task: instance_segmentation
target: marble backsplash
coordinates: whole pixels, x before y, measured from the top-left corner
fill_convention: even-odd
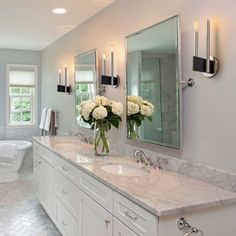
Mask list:
[[[134,150],[143,150],[152,160],[154,164],[157,163],[158,158],[165,158],[169,161],[161,166],[165,169],[185,176],[187,176],[199,180],[203,182],[211,184],[221,188],[232,192],[236,192],[236,174],[227,172],[223,170],[217,169],[200,164],[174,157],[155,152],[147,149],[142,148],[128,144],[127,143],[110,140],[111,151],[112,150],[126,156],[132,157]],[[73,135],[77,130],[70,130],[69,135]],[[61,135],[66,135],[65,133],[61,133]],[[84,135],[88,137],[88,133]]]
[[[162,162],[162,167],[167,170],[172,171],[176,173],[196,179],[200,180],[200,181],[214,185],[229,191],[236,192],[236,174],[225,172],[225,171],[213,168],[196,163],[177,158],[170,156],[165,155],[145,149],[137,147],[127,144],[120,142],[110,141],[111,149],[124,155],[132,156],[135,149],[142,150],[150,157],[155,164],[159,158],[165,158],[169,161],[166,163]]]

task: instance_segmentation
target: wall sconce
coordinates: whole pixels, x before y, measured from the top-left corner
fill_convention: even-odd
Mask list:
[[[67,65],[65,64],[64,72],[65,80],[64,84],[62,84],[62,71],[60,68],[58,71],[58,79],[57,92],[63,92],[68,95],[71,94],[72,90],[72,89],[71,85],[68,84],[67,79]]]
[[[116,88],[118,87],[120,83],[120,79],[119,76],[114,74],[114,50],[112,45],[111,47],[111,76],[106,75],[106,55],[104,52],[103,56],[102,71],[101,80],[101,84],[106,85],[110,85],[114,88]]]
[[[205,77],[209,78],[214,77],[217,73],[219,69],[219,65],[218,60],[214,57],[210,55],[210,39],[211,41],[210,32],[210,20],[207,20],[207,34],[206,41],[207,39],[206,46],[206,59],[198,56],[198,48],[199,30],[199,26],[197,22],[194,23],[194,47],[193,66],[193,70],[195,71],[202,72],[202,75]]]

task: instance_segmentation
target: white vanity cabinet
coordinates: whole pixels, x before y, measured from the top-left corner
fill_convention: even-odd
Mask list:
[[[135,233],[125,225],[118,220],[118,219],[114,217],[113,220],[113,236],[137,236],[139,235]]]
[[[112,226],[113,224],[112,219],[112,215],[106,210],[92,199],[80,190],[79,199],[79,220],[78,231],[78,235],[83,236],[87,236],[91,235],[92,236],[101,235],[108,236],[112,236]]]
[[[212,236],[233,235],[236,230],[236,226],[235,222],[236,216],[236,209],[235,205],[215,207],[208,209],[201,209],[179,214],[172,214],[169,216],[162,216],[158,217],[147,210],[111,188],[98,179],[67,161],[41,145],[34,143],[34,177],[36,185],[36,193],[40,202],[48,214],[61,232],[63,236],[173,236],[183,236],[184,232],[179,230],[177,226],[177,219],[184,216],[190,225],[203,231],[205,236]],[[189,236],[200,235],[200,234],[190,234]]]
[[[119,194],[115,193],[112,189],[96,179],[72,165],[68,162],[42,146],[34,142],[34,176],[37,190],[36,191],[40,202],[48,214],[57,226],[61,233],[65,236],[135,236],[158,236],[157,225],[157,218],[153,215],[141,207],[133,203]]]
[[[34,176],[37,188],[36,193],[42,205],[50,217],[53,217],[53,205],[52,207],[53,201],[53,195],[54,175],[54,171],[53,162],[48,153],[46,153],[42,152],[42,150],[40,146],[34,146]]]

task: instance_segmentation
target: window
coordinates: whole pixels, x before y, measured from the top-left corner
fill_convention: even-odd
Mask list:
[[[76,83],[76,103],[77,107],[84,101],[92,99],[94,99],[94,98],[96,94],[96,85],[95,81],[96,77],[96,73],[94,67],[92,66],[87,66],[80,66],[78,69],[77,67],[75,73]],[[89,127],[89,125],[88,124],[83,122],[78,112],[78,108],[77,111],[77,124],[81,124],[80,125],[85,127]]]
[[[94,74],[93,70],[79,70],[77,71],[76,72],[76,78],[80,78],[80,81],[76,81],[76,93],[78,97],[77,100],[78,98],[77,104],[79,104],[83,101],[90,100],[88,99],[93,99],[95,95],[95,89],[94,78]]]
[[[32,125],[36,124],[36,113],[37,109],[36,105],[37,75],[37,66],[25,65],[7,65],[7,74],[8,82],[7,86],[8,106],[7,119],[9,125]]]

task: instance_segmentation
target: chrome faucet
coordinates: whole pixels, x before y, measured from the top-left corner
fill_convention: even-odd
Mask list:
[[[75,136],[79,137],[80,136],[82,142],[87,143],[89,143],[89,141],[81,132],[77,132],[76,131]]]
[[[139,162],[143,163],[148,166],[154,166],[154,165],[150,157],[149,157],[141,150],[134,150],[133,155],[135,157],[139,157],[139,159],[137,159],[137,162]]]
[[[133,155],[135,157],[140,157],[137,160],[137,162],[143,163],[148,166],[152,166],[153,168],[162,169],[163,169],[163,166],[168,164],[168,159],[163,157],[158,157],[156,162],[154,163],[151,158],[144,153],[144,151],[140,150],[134,150]]]

